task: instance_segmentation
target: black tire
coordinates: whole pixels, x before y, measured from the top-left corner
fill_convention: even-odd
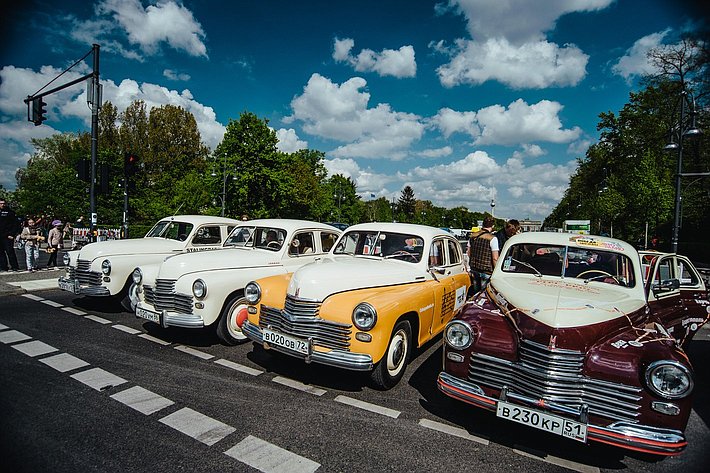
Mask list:
[[[236,323],[237,315],[242,309],[246,310],[247,302],[245,298],[241,295],[235,295],[225,305],[216,326],[216,335],[225,345],[232,346],[242,343],[248,339],[246,337]]]
[[[412,344],[412,332],[410,323],[405,320],[401,320],[395,325],[386,351],[382,359],[380,360],[371,374],[372,381],[377,388],[385,390],[390,389],[396,385],[402,379],[411,354]]]
[[[135,309],[137,304],[137,297],[134,292],[136,289],[136,285],[133,283],[131,283],[126,291],[121,293],[122,297],[121,298],[120,303],[124,310],[128,312],[135,313]]]

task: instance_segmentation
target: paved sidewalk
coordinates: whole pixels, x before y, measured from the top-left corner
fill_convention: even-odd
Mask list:
[[[49,254],[44,251],[40,251],[39,267],[39,271],[32,273],[28,272],[26,268],[24,251],[15,249],[15,251],[20,271],[16,272],[0,271],[0,297],[4,295],[22,294],[28,291],[32,291],[46,289],[53,289],[57,287],[56,281],[65,271],[63,267],[58,268],[46,269],[47,262],[49,258]],[[63,259],[64,251],[59,252],[57,260],[58,264],[63,265]]]

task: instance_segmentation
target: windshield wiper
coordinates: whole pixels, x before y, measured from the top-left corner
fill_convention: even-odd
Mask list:
[[[532,265],[526,262],[521,261],[513,258],[511,256],[511,261],[518,263],[531,269],[535,272],[536,277],[542,277],[542,273],[538,270]]]

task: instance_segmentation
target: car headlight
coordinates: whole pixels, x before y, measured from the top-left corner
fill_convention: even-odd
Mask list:
[[[257,304],[260,300],[262,295],[260,286],[254,281],[248,283],[245,287],[244,294],[246,299],[249,304]]]
[[[103,260],[101,266],[101,270],[103,274],[107,276],[110,275],[111,271],[111,262],[108,260]]]
[[[666,399],[677,399],[687,396],[692,391],[694,383],[690,372],[685,366],[675,361],[669,360],[660,360],[650,364],[646,370],[645,376],[647,385],[653,392]]]
[[[141,283],[142,281],[142,274],[141,269],[137,268],[133,271],[132,276],[133,282],[137,285]]]
[[[207,293],[207,285],[202,279],[198,279],[193,282],[192,288],[192,292],[197,299],[201,299],[205,297]]]
[[[71,258],[69,254],[67,253],[66,252],[63,256],[63,263],[65,266],[69,266],[71,262]]]
[[[376,324],[377,318],[377,311],[368,303],[364,302],[357,305],[353,311],[352,316],[352,320],[355,326],[360,330],[368,331]]]
[[[445,330],[444,339],[449,346],[457,350],[463,350],[467,348],[473,343],[474,333],[471,327],[465,322],[458,320],[449,322]]]

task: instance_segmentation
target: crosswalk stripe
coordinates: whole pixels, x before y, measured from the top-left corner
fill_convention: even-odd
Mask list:
[[[101,317],[93,315],[88,315],[84,317],[84,318],[103,324],[108,324],[112,323],[111,321]]]
[[[144,333],[137,336],[143,338],[152,342],[162,345],[166,346],[171,344],[171,342],[167,342],[158,338],[152,336]]]
[[[37,296],[33,294],[24,294],[21,296],[35,301],[43,301],[44,299],[44,298]]]
[[[262,472],[267,473],[311,473],[316,471],[320,466],[320,464],[307,458],[301,456],[251,435],[223,453]]]
[[[420,419],[419,424],[424,427],[447,434],[486,445],[489,445],[489,440],[472,435],[464,429],[433,421],[426,419]]]
[[[237,363],[224,359],[217,359],[215,363],[237,371],[239,371],[253,376],[257,376],[264,373],[264,371],[256,369]]]
[[[191,355],[202,359],[207,360],[214,358],[214,356],[210,354],[182,345],[178,345],[173,348],[177,350]]]
[[[0,331],[4,330],[9,329],[9,327],[5,325],[0,323]]]
[[[67,353],[62,353],[60,354],[41,359],[40,361],[45,364],[62,373],[90,365],[87,362]]]
[[[63,304],[61,304],[51,300],[46,299],[41,301],[39,302],[41,302],[52,307],[58,308],[63,307]]]
[[[117,329],[119,330],[127,333],[133,335],[141,333],[141,331],[119,324],[117,324],[112,326],[112,328]]]
[[[72,314],[76,315],[83,316],[87,315],[87,313],[78,309],[77,309],[70,307],[62,307],[62,311],[63,310]]]
[[[0,332],[0,342],[7,344],[28,340],[33,338],[25,334],[16,330],[11,330],[9,331]]]
[[[71,377],[94,389],[99,391],[123,384],[127,382],[126,380],[100,368],[94,368],[71,375]]]
[[[335,399],[335,401],[375,413],[383,415],[394,418],[398,418],[401,413],[398,411],[377,405],[351,398],[346,396],[338,395]]]
[[[189,408],[185,407],[159,420],[162,423],[207,445],[213,445],[236,430],[232,427]]]
[[[307,385],[295,380],[286,377],[276,376],[272,381],[304,392],[318,396],[321,396],[327,392],[326,390]]]
[[[135,386],[110,396],[112,398],[146,415],[149,415],[173,404],[174,402],[139,386]]]
[[[28,342],[14,345],[12,347],[17,350],[31,357],[34,357],[58,351],[58,349],[38,340]]]

